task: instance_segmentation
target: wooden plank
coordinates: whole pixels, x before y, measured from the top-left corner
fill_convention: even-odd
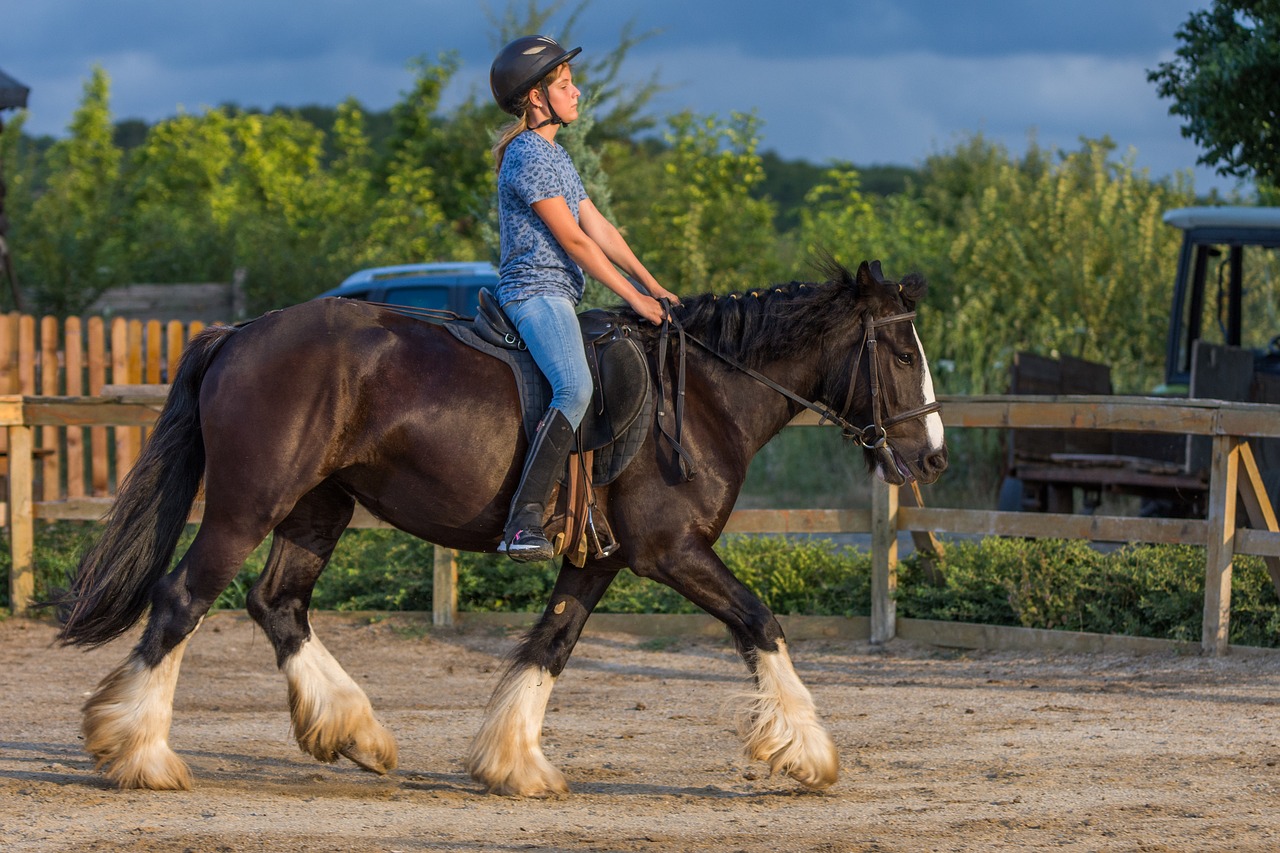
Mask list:
[[[18,339],[18,320],[19,316],[16,312],[0,315],[0,392],[6,395],[19,393],[17,365]],[[0,474],[7,478],[9,473],[7,452],[8,448],[8,435],[7,430],[0,429],[0,453],[5,454],[0,459]]]
[[[110,349],[111,371],[110,381],[114,384],[127,384],[136,382],[137,378],[130,374],[128,320],[118,317],[113,319],[110,325]],[[115,441],[115,477],[116,489],[123,482],[136,456],[131,428],[118,426],[113,429]]]
[[[65,392],[68,396],[81,396],[84,391],[84,362],[82,324],[80,317],[68,317],[64,328]],[[66,471],[67,497],[71,499],[82,498],[87,494],[85,474],[85,429],[78,426],[71,426],[66,429]]]
[[[771,510],[766,509],[733,510],[723,533],[743,533],[809,534],[836,533],[852,530],[869,530],[871,515],[869,510],[798,509]]]
[[[1247,528],[1238,528],[1236,532],[1235,554],[1244,554],[1269,558],[1280,557],[1280,534],[1264,530],[1255,530]],[[1270,563],[1268,567],[1270,572]]]
[[[1239,479],[1239,486],[1241,502],[1245,509],[1247,519],[1253,527],[1271,532],[1280,531],[1273,506],[1268,495],[1252,450],[1247,441],[1241,441],[1238,448],[1241,475]],[[1278,595],[1280,593],[1280,558],[1275,555],[1264,556],[1264,561]]]
[[[109,398],[55,398],[36,399],[24,403],[25,420],[27,424],[40,426],[49,425],[67,426],[71,425],[112,424],[135,429],[153,424],[158,414],[158,408],[150,405],[142,405],[136,402],[117,402]]]
[[[1232,571],[1234,550],[1238,464],[1237,441],[1229,436],[1214,436],[1206,536],[1205,596],[1202,624],[1202,652],[1213,655],[1223,655],[1228,645]]]
[[[458,598],[456,552],[436,545],[434,549],[433,584],[433,624],[437,627],[449,627],[454,624],[457,611]]]
[[[1060,428],[1064,427],[1207,435],[1222,434],[1280,437],[1280,406],[1268,404],[1121,396],[1018,397],[1000,396],[943,397],[941,413],[944,424],[949,427],[996,428],[1019,427]],[[817,424],[815,416],[794,419],[798,425]]]
[[[1105,542],[1147,542],[1173,544],[1204,543],[1206,533],[1206,521],[1196,519],[1167,519],[1120,516],[1006,512],[947,508],[912,508],[903,506],[899,511],[901,530],[928,530],[936,533],[987,536],[1011,536],[1031,538],[1074,538]]]
[[[99,521],[104,517],[114,502],[114,497],[82,497],[46,502],[41,501],[34,504],[33,517],[43,520],[76,520]]]
[[[57,395],[60,390],[61,372],[59,362],[59,323],[55,316],[43,316],[40,322],[40,352],[39,365],[40,369],[39,386],[41,395]],[[39,447],[45,451],[41,463],[41,500],[56,500],[62,496],[62,488],[60,480],[61,462],[61,447],[64,431],[55,426],[43,426],[39,434]]]
[[[29,395],[36,393],[35,356],[37,343],[35,318],[29,315],[23,315],[19,318],[18,331],[18,392]]]
[[[871,618],[870,641],[874,644],[884,644],[895,637],[899,515],[899,489],[876,479],[872,483],[871,582]]]
[[[11,566],[9,579],[10,609],[15,616],[25,616],[29,610],[29,603],[34,595],[34,532],[32,484],[34,475],[33,444],[33,429],[26,426],[12,426],[8,428],[9,438],[10,481],[8,503],[8,527],[10,540]]]
[[[106,354],[106,327],[102,317],[90,317],[87,326],[88,337],[87,370],[88,394],[97,396],[106,382],[107,363]],[[90,485],[92,495],[103,496],[109,494],[109,466],[108,447],[110,438],[108,428],[104,426],[92,426],[89,431],[90,461]]]
[[[142,377],[142,381],[147,384],[160,384],[162,380],[162,360],[164,340],[162,336],[162,323],[158,320],[150,320],[145,325],[145,333],[142,341],[145,345],[145,351],[144,355],[145,367]]]
[[[170,384],[176,375],[186,338],[182,322],[174,320],[168,323],[166,329],[165,374],[162,381]]]
[[[142,343],[145,347],[142,382],[148,384],[158,384],[162,381],[163,327],[160,321],[152,319],[146,322]],[[139,437],[144,445],[150,437],[151,429],[144,429]]]

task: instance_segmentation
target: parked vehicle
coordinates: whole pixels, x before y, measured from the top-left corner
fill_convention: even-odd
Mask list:
[[[482,287],[496,288],[498,281],[498,271],[487,262],[444,262],[400,265],[365,269],[352,274],[337,287],[322,293],[320,297],[336,296],[411,307],[450,310],[462,315],[473,316],[478,308],[478,294]]]

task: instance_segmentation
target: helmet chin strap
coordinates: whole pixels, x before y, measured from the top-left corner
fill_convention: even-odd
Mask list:
[[[531,130],[536,130],[546,126],[554,124],[563,126],[567,126],[570,122],[565,121],[559,117],[551,103],[548,88],[545,83],[541,83],[539,88],[543,95],[547,110],[549,114],[549,118],[536,125],[530,127]]]

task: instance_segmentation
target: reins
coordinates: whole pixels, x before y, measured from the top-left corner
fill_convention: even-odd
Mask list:
[[[680,462],[681,473],[686,481],[693,478],[692,460],[680,444],[684,391],[684,355],[686,338],[732,367],[803,407],[819,414],[821,423],[829,421],[840,427],[844,436],[870,450],[881,449],[887,442],[887,429],[905,421],[926,416],[940,410],[941,406],[937,401],[882,419],[881,382],[880,368],[875,355],[878,344],[875,331],[882,326],[915,320],[916,311],[865,321],[862,345],[850,357],[852,361],[844,406],[838,414],[830,406],[823,406],[804,398],[730,356],[718,351],[693,334],[686,332],[670,311],[670,302],[664,299],[660,301],[665,311],[659,338],[658,369],[659,400],[658,405],[658,424],[661,434],[670,443]],[[677,330],[680,342],[677,365],[677,393],[675,399],[675,426],[669,430],[663,418],[663,388],[669,328],[673,324]],[[863,351],[868,351],[868,370],[871,397],[872,423],[859,429],[847,419],[854,403],[854,392]]]

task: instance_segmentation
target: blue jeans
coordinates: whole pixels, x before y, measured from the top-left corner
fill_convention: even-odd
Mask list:
[[[550,384],[553,393],[550,406],[559,409],[576,430],[590,405],[593,388],[574,303],[568,297],[539,295],[525,300],[507,303],[502,308],[518,330],[535,362]]]

